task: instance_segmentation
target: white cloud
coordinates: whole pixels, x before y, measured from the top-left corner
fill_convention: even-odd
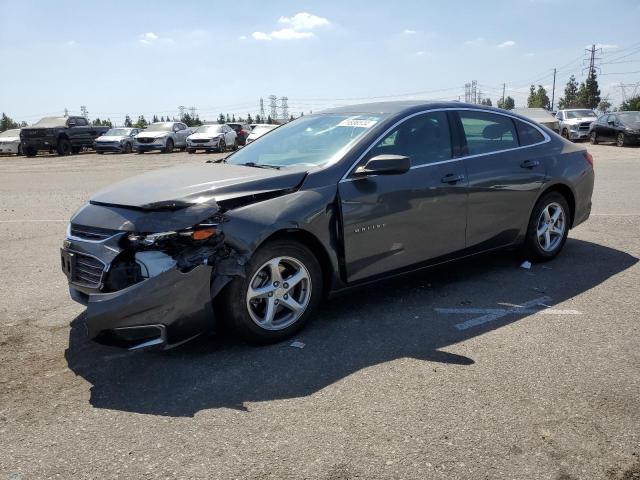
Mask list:
[[[307,12],[300,12],[291,17],[285,17],[283,16],[279,18],[278,22],[283,24],[290,25],[295,30],[311,30],[320,26],[326,26],[330,24],[328,19],[311,14]]]
[[[262,41],[267,40],[271,40],[271,37],[267,34],[263,32],[255,31],[257,32],[254,32],[250,35],[256,40],[260,40]]]
[[[283,40],[287,40],[308,38],[316,36],[311,32],[301,32],[291,28],[285,28],[280,30],[272,32],[271,37],[276,39]]]
[[[417,34],[417,32],[416,30],[408,29],[404,29],[402,33],[406,35],[413,35]]]
[[[507,48],[515,46],[516,42],[512,40],[508,40],[506,41],[501,43],[497,45],[497,48]]]
[[[139,35],[138,39],[140,43],[147,45],[151,45],[160,42],[167,44],[171,44],[176,43],[172,39],[168,38],[160,38],[156,33],[152,32],[148,32]]]
[[[619,48],[618,45],[612,44],[603,44],[599,43],[595,45],[596,49],[609,50],[614,50]],[[586,45],[585,48],[587,49],[591,49],[593,45]]]
[[[463,43],[467,46],[475,47],[484,45],[485,41],[486,40],[482,37],[478,37],[474,39],[466,41]]]

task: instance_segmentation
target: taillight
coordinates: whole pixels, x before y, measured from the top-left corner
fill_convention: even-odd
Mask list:
[[[585,150],[583,154],[585,159],[592,167],[594,166],[594,162],[593,157],[589,152]]]

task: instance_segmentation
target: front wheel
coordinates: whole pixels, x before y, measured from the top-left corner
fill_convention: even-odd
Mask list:
[[[220,153],[224,153],[226,150],[226,145],[224,141],[225,140],[220,140],[218,146],[218,152]]]
[[[234,144],[232,148],[233,151],[237,151],[239,147],[239,144],[237,138],[236,138],[234,142]]]
[[[124,149],[124,153],[126,154],[130,154],[132,151],[132,144],[128,142],[125,145]]]
[[[248,342],[262,344],[281,341],[297,332],[310,318],[322,295],[322,274],[320,264],[312,252],[303,244],[292,241],[280,240],[268,243],[256,251],[246,266],[246,276],[234,278],[224,289],[217,300],[224,322]]]
[[[35,148],[31,147],[26,147],[24,150],[25,155],[28,157],[34,157],[37,155],[37,151]]]
[[[590,143],[597,146],[598,142],[597,134],[594,130],[590,135]]]
[[[165,146],[164,153],[172,153],[174,149],[174,143],[172,139],[170,138],[168,139],[167,140]]]
[[[57,153],[62,156],[70,155],[71,153],[71,144],[69,140],[64,138],[58,141],[56,149]]]
[[[626,142],[625,136],[624,133],[620,132],[622,133],[618,133],[616,137],[616,144],[618,147],[622,147],[625,146]]]
[[[525,248],[529,258],[535,261],[547,261],[553,259],[562,249],[566,241],[571,221],[568,204],[564,196],[558,192],[550,192],[539,199],[534,208],[529,222],[525,242]]]
[[[195,153],[195,149],[187,149],[187,151],[189,154],[193,154]]]

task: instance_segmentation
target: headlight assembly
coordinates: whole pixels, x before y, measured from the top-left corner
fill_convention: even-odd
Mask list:
[[[217,234],[217,225],[211,224],[200,224],[192,228],[178,231],[170,231],[147,234],[130,233],[127,238],[132,244],[147,247],[159,245],[174,240],[184,239],[186,240],[201,241],[209,239],[213,237]]]

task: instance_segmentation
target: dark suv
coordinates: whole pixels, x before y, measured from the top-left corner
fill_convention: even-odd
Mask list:
[[[20,135],[24,154],[31,157],[36,155],[38,151],[56,152],[60,155],[69,155],[73,153],[78,153],[85,147],[92,149],[95,139],[108,131],[110,127],[90,125],[86,118],[78,116],[69,117],[45,117],[30,127],[23,128]]]
[[[228,123],[226,124],[235,131],[237,135],[238,145],[245,145],[247,138],[251,132],[251,128],[249,124],[243,123]]]

